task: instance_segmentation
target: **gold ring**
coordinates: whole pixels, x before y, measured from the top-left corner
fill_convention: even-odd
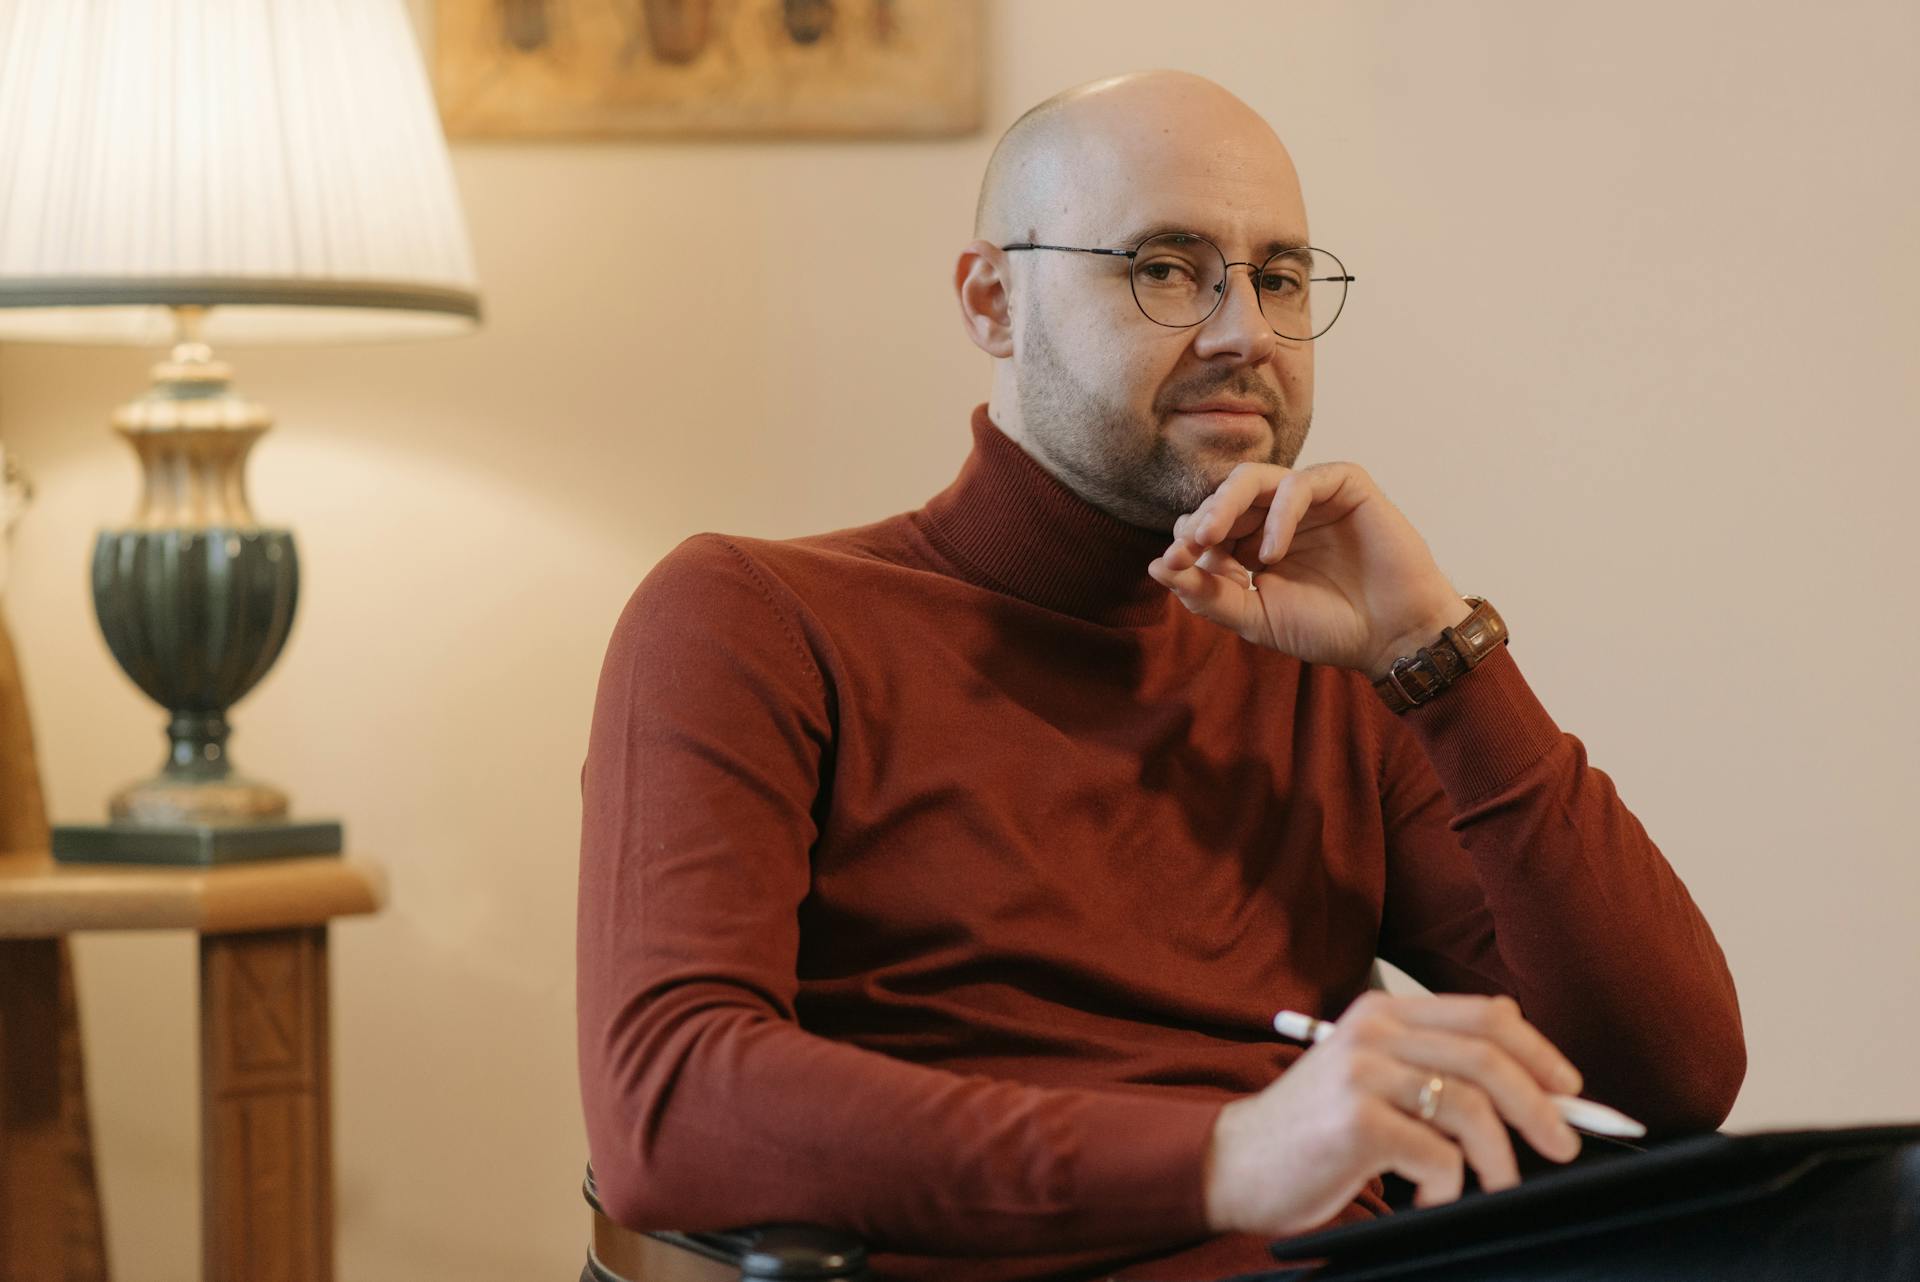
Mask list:
[[[1441,1095],[1445,1087],[1444,1079],[1436,1075],[1428,1080],[1421,1088],[1418,1098],[1418,1116],[1423,1121],[1431,1123],[1439,1111]]]

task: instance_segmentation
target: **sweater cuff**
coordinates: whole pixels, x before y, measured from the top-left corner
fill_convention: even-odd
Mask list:
[[[1401,716],[1425,751],[1457,814],[1494,793],[1561,744],[1563,734],[1532,692],[1511,654],[1510,645],[1500,646],[1431,701],[1406,711]]]
[[[1076,1213],[1105,1226],[1105,1233],[1142,1241],[1175,1240],[1209,1234],[1205,1208],[1206,1162],[1216,1120],[1227,1099],[1168,1099],[1128,1093],[1088,1091],[1081,1112],[1082,1133],[1071,1204]]]

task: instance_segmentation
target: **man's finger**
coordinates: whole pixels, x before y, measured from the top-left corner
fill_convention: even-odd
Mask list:
[[[1431,1206],[1456,1200],[1463,1190],[1465,1164],[1461,1150],[1431,1127],[1382,1100],[1381,1106],[1369,1119],[1378,1151],[1385,1153],[1385,1166],[1416,1185],[1415,1206]]]
[[[1223,576],[1243,586],[1250,582],[1252,572],[1222,546],[1213,546],[1204,551],[1197,560],[1198,566],[1216,575]]]
[[[1220,545],[1197,546],[1189,540],[1176,539],[1158,560],[1165,562],[1169,570],[1180,571],[1196,566],[1213,574],[1227,577],[1244,585],[1250,578],[1250,568],[1236,557],[1227,547]]]
[[[1488,1095],[1465,1079],[1440,1076],[1443,1085],[1437,1097],[1435,1116],[1425,1124],[1454,1138],[1478,1176],[1483,1189],[1492,1192],[1519,1184],[1518,1162],[1509,1135]],[[1403,1066],[1389,1101],[1418,1121],[1419,1100],[1424,1087],[1437,1076],[1433,1072]]]
[[[1237,585],[1227,577],[1193,565],[1181,569],[1170,565],[1168,556],[1162,556],[1149,563],[1149,575],[1172,590],[1185,608],[1231,628],[1237,627],[1241,617],[1242,599],[1248,590],[1244,578]]]
[[[1267,496],[1268,508],[1259,556],[1263,563],[1270,564],[1284,558],[1307,513],[1317,504],[1335,502],[1344,498],[1348,489],[1359,477],[1358,469],[1351,464],[1330,463],[1289,472],[1277,482],[1273,491]],[[1343,515],[1357,505],[1357,500],[1340,505],[1336,515]]]
[[[1578,1070],[1541,1032],[1522,1017],[1518,1004],[1505,995],[1490,997],[1463,994],[1393,995],[1393,1015],[1405,1024],[1480,1036],[1494,1040],[1540,1081],[1552,1090],[1575,1094],[1581,1087]]]
[[[1404,1062],[1377,1047],[1356,1048],[1350,1055],[1352,1081],[1368,1095],[1389,1104],[1398,1114],[1457,1142],[1488,1192],[1519,1183],[1517,1160],[1507,1131],[1489,1097],[1468,1079],[1442,1075]],[[1432,1117],[1420,1117],[1421,1097],[1427,1084],[1439,1076],[1443,1086],[1433,1097],[1434,1111]]]
[[[1423,1072],[1422,1080],[1437,1073],[1456,1083],[1468,1083],[1484,1094],[1505,1121],[1519,1131],[1537,1151],[1549,1157],[1569,1159],[1578,1154],[1580,1141],[1560,1116],[1539,1082],[1498,1043],[1485,1038],[1430,1029],[1410,1028],[1405,1032],[1375,1044],[1377,1048]]]
[[[1276,465],[1243,463],[1236,466],[1209,497],[1194,510],[1187,533],[1205,546],[1243,537],[1259,529],[1266,517],[1266,505],[1277,486],[1292,470]]]

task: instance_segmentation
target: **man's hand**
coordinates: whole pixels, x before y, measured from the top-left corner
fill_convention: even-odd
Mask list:
[[[1152,578],[1173,590],[1184,606],[1254,642],[1310,662],[1359,669],[1375,680],[1385,675],[1394,658],[1433,643],[1444,628],[1461,623],[1471,611],[1445,578],[1419,534],[1358,464],[1334,462],[1296,470],[1269,464],[1241,463],[1195,511],[1177,519],[1170,549],[1147,566]]]
[[[1510,1124],[1543,1156],[1565,1163],[1580,1152],[1580,1137],[1559,1116],[1547,1093],[1577,1093],[1580,1074],[1543,1035],[1524,1020],[1512,998],[1458,995],[1400,996],[1368,991],[1336,1022],[1334,1034],[1311,1048],[1264,1091],[1227,1104],[1216,1122],[1207,1164],[1205,1206],[1213,1231],[1284,1235],[1316,1227],[1338,1213],[1377,1173],[1394,1171],[1417,1185],[1416,1206],[1454,1201],[1462,1192],[1465,1162],[1471,1162],[1484,1191],[1494,1191],[1518,1184],[1517,1161],[1504,1125]],[[1430,1123],[1416,1116],[1421,1087],[1436,1075],[1443,1079],[1438,1111]]]

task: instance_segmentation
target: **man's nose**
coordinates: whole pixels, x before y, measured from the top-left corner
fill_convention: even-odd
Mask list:
[[[1219,286],[1222,295],[1213,313],[1201,324],[1195,347],[1198,354],[1204,356],[1223,354],[1236,355],[1247,363],[1256,363],[1272,353],[1277,337],[1260,308],[1258,294],[1252,279],[1259,266],[1251,263],[1229,263]],[[1240,266],[1249,267],[1243,281],[1234,269]]]

